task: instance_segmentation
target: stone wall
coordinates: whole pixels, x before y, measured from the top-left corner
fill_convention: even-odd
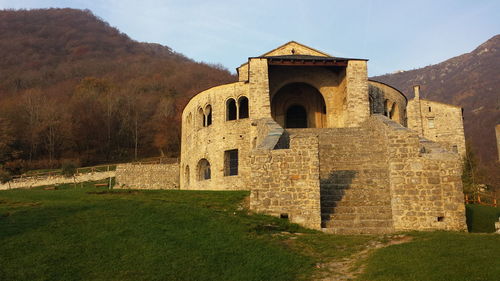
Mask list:
[[[116,166],[115,188],[132,189],[179,189],[179,164],[176,163],[172,164],[135,164],[131,163],[129,164],[120,164]]]
[[[180,189],[215,190],[232,190],[249,189],[243,179],[249,177],[249,168],[248,159],[254,137],[251,124],[254,117],[252,101],[248,92],[248,84],[238,82],[209,89],[197,95],[191,100],[183,111],[182,120],[181,165]],[[226,120],[226,101],[230,99],[237,100],[242,97],[248,97],[250,102],[249,106],[250,112],[249,118]],[[224,151],[238,149],[239,159],[238,175],[224,176]],[[204,107],[211,105],[212,117],[212,124],[208,126],[203,126],[202,118],[196,118],[197,112]],[[200,178],[199,164],[201,159],[205,159],[210,163],[211,171],[211,178],[206,180]]]
[[[466,231],[465,214],[461,176],[461,162],[459,154],[440,149],[435,149],[431,151],[422,150],[422,144],[417,133],[402,126],[382,116],[377,116],[371,120],[370,125],[385,134],[389,169],[389,175],[393,223],[395,231],[418,230],[434,230],[438,229]]]
[[[360,126],[362,122],[366,121],[369,116],[368,80],[367,79],[367,62],[364,60],[349,60],[346,72],[346,107],[348,119],[345,124],[345,127],[355,127]]]
[[[371,100],[370,105],[370,110],[372,114],[382,114],[386,116],[404,126],[407,126],[407,114],[406,116],[407,101],[406,97],[398,90],[390,86],[380,82],[369,80],[369,96]]]
[[[254,150],[251,156],[251,165],[252,171],[250,181],[251,190],[250,201],[250,210],[287,218],[292,222],[314,229],[320,229],[321,225],[320,216],[319,160],[318,155],[318,139],[314,136],[290,136],[290,149],[279,149],[275,150],[259,149]]]
[[[408,117],[408,128],[417,132],[419,136],[441,144],[449,151],[458,152],[461,156],[465,156],[465,140],[463,124],[462,109],[456,106],[416,98],[409,101],[407,113]]]
[[[77,183],[89,181],[95,181],[104,179],[112,177],[115,177],[115,171],[109,171],[105,172],[100,172],[81,174],[75,176],[75,178],[71,177],[66,177],[58,175],[57,176],[37,177],[31,177],[14,179],[10,183],[0,184],[0,190],[4,190],[16,188],[30,188],[40,186],[53,185],[78,182]]]

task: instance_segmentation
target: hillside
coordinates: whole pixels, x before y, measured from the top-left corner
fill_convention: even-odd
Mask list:
[[[0,113],[0,162],[28,160],[47,161],[53,164],[57,158],[70,158],[85,163],[122,160],[162,153],[174,157],[178,152],[180,128],[179,120],[182,108],[193,95],[202,90],[218,84],[234,81],[235,77],[221,67],[195,62],[165,46],[134,41],[87,10],[63,9],[43,9],[39,10],[0,10]]]
[[[464,108],[464,121],[466,140],[470,142],[479,159],[483,166],[487,166],[491,173],[499,174],[498,167],[494,165],[498,157],[494,127],[500,122],[500,35],[496,35],[471,52],[458,56],[437,64],[418,69],[374,77],[372,79],[387,83],[403,91],[409,98],[413,98],[412,85],[421,85],[421,96],[425,99],[433,100],[460,106]]]

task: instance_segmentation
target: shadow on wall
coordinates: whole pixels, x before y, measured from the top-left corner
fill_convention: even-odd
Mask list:
[[[290,136],[288,132],[286,131],[284,131],[280,137],[277,143],[273,149],[275,150],[280,149],[289,149],[290,147]]]
[[[345,191],[351,187],[351,184],[357,173],[356,171],[350,170],[340,170],[332,172],[327,178],[322,178],[320,181],[320,191],[321,213],[321,227],[323,228],[328,227],[329,222],[337,211],[336,209],[339,207],[339,202],[341,202],[346,193]]]

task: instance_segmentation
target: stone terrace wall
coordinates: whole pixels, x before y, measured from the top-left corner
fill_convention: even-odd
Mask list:
[[[176,164],[121,164],[116,167],[116,183],[115,188],[138,189],[179,189],[179,164],[175,163]]]
[[[250,209],[255,211],[277,216],[286,214],[291,222],[297,223],[309,228],[320,229],[321,222],[320,215],[320,199],[318,145],[318,139],[314,136],[290,136],[290,149],[267,150],[263,149],[253,151],[251,158],[251,165],[252,171],[251,182]]]
[[[459,154],[448,152],[442,149],[433,151],[429,153],[421,153],[421,143],[417,133],[383,117],[377,117],[378,122],[371,122],[374,126],[385,132],[387,137],[389,168],[390,166],[390,181],[394,227],[396,231],[415,230],[434,230],[438,229],[466,231],[465,214],[461,176],[461,162]]]

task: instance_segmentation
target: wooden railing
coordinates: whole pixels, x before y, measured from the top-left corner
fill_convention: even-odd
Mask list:
[[[470,194],[465,194],[465,203],[468,204],[476,204],[490,206],[496,207],[498,206],[497,202],[497,198],[495,193],[479,192],[480,193]]]
[[[137,165],[144,164],[170,164],[179,163],[179,158],[172,158],[160,157],[157,157],[153,158],[148,158],[143,160],[137,161],[132,162],[132,164],[139,164]]]
[[[105,172],[112,171],[116,170],[116,165],[118,164],[115,164],[111,165],[101,165],[89,167],[85,167],[77,168],[76,171],[76,175],[92,173],[99,172]],[[41,178],[45,178],[53,176],[58,176],[62,175],[62,170],[60,169],[58,170],[49,171],[47,172],[29,173],[18,175],[13,176],[12,178],[14,179],[18,179]]]
[[[102,165],[87,167],[76,168],[76,175],[86,174],[91,173],[102,172],[115,171],[118,164],[112,164],[108,165]],[[19,175],[14,176],[11,178],[16,179],[41,178],[45,178],[53,176],[58,176],[62,175],[62,169],[57,169],[59,170],[54,170],[46,172],[30,173]],[[179,158],[153,157],[155,158],[148,158],[143,160],[132,162],[132,164],[168,164],[179,163]]]

